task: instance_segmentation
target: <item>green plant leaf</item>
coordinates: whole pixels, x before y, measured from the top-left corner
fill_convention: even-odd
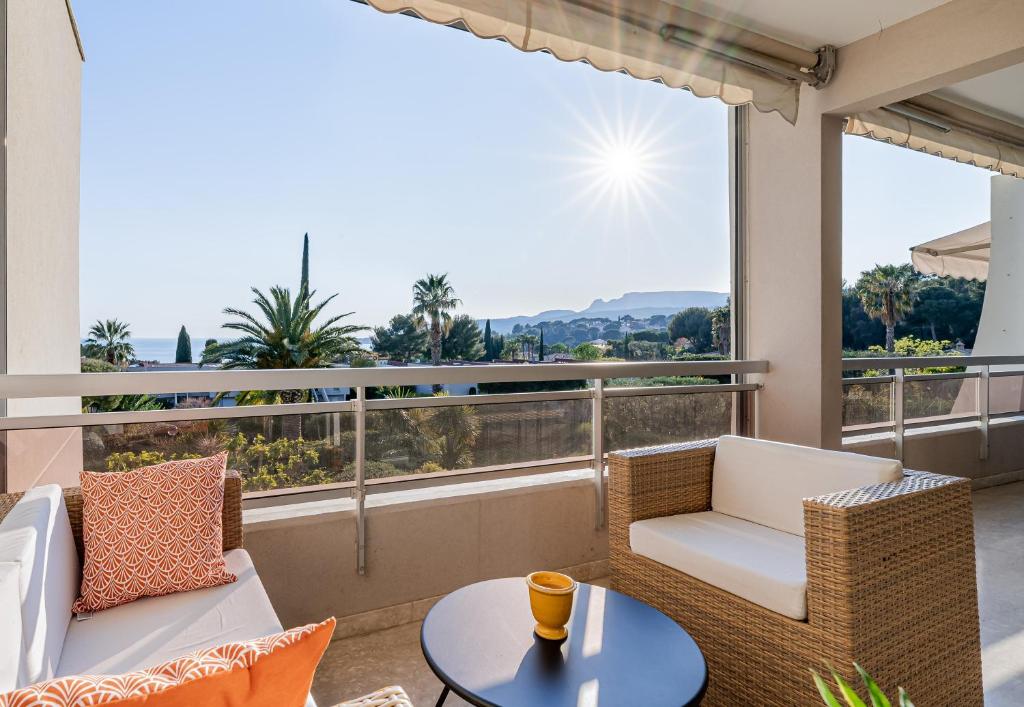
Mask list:
[[[904,688],[900,687],[898,688],[899,694],[899,703],[900,707],[914,707],[914,705],[908,696]]]
[[[830,668],[831,673],[849,707],[867,707],[867,706],[848,682],[834,669]]]
[[[868,672],[861,666],[854,661],[854,666],[867,688],[871,699],[872,707],[891,707],[891,703]]]
[[[815,671],[811,670],[812,675],[816,686],[825,704],[831,707],[842,707],[831,691],[828,685],[822,677]]]

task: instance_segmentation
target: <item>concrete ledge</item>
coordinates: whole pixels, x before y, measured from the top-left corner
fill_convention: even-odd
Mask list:
[[[532,475],[452,484],[367,495],[365,505],[366,509],[400,506],[404,504],[429,503],[434,504],[460,498],[482,494],[529,492],[533,489],[554,484],[578,483],[583,482],[589,484],[593,482],[593,469],[578,469],[568,471],[554,472]],[[290,524],[304,518],[316,519],[328,514],[356,514],[356,501],[350,497],[311,501],[298,501],[283,495],[279,503],[243,510],[243,524],[246,528],[269,527],[278,522]]]

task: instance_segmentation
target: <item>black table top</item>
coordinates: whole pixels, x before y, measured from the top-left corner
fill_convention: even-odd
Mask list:
[[[706,663],[694,640],[672,620],[654,608],[616,591],[579,583],[566,641],[554,642],[535,637],[527,587],[522,577],[485,581],[459,589],[438,602],[425,617],[421,633],[421,644],[426,660],[437,676],[457,694],[474,705],[507,707],[662,706],[698,705],[707,687]]]

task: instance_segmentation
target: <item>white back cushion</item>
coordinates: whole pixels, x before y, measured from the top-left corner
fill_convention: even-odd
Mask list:
[[[22,653],[19,686],[51,679],[55,675],[71,614],[71,607],[79,589],[79,563],[62,492],[58,485],[46,485],[29,490],[0,524],[0,563],[11,563],[19,566],[19,584],[18,591],[21,608]]]
[[[898,480],[902,475],[902,463],[894,460],[734,436],[723,436],[719,441],[715,455],[712,479],[712,507],[715,511],[797,535],[804,536],[802,499],[859,487]]]
[[[0,693],[11,691],[19,686],[23,650],[20,602],[20,563],[0,562]]]

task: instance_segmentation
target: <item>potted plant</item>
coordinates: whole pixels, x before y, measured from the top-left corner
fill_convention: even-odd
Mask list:
[[[855,668],[864,683],[870,698],[870,707],[893,707],[892,704],[871,676],[859,664],[854,663]],[[859,696],[852,686],[834,669],[828,666],[831,675],[848,707],[869,707]],[[829,685],[817,671],[811,670],[814,681],[825,704],[831,707],[843,707],[832,691]],[[903,687],[898,687],[898,707],[915,707]]]

